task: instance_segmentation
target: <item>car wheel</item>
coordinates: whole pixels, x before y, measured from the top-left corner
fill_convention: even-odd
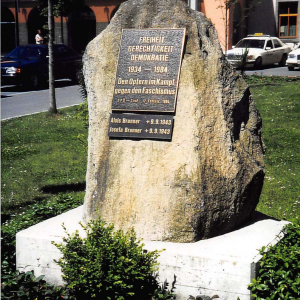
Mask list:
[[[255,62],[254,67],[256,69],[261,69],[262,67],[262,58],[260,57],[258,57]]]
[[[283,67],[284,66],[286,65],[287,56],[285,53],[282,57],[281,61],[279,62],[279,66]]]
[[[294,69],[294,67],[288,67],[289,72],[290,71],[293,71]]]

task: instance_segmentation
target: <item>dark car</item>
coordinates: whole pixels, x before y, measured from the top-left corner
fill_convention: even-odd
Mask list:
[[[48,45],[25,45],[21,46],[18,46],[3,58],[1,64],[1,84],[9,84],[26,85],[34,88],[38,88],[47,82],[48,78]],[[77,78],[77,72],[81,64],[81,56],[67,46],[62,44],[54,44],[54,73],[55,79],[59,79],[68,78],[76,82]]]

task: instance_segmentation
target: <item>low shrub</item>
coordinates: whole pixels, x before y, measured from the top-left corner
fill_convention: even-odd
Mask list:
[[[120,230],[114,231],[114,225],[107,226],[105,222],[99,219],[92,220],[86,225],[80,224],[86,233],[86,237],[80,237],[78,231],[71,235],[66,232],[66,236],[61,244],[53,243],[62,253],[62,258],[55,262],[61,267],[63,278],[66,283],[68,288],[72,290],[77,299],[91,299],[95,298],[100,299],[114,300],[135,299],[137,300],[151,298],[158,286],[155,275],[153,275],[157,265],[158,251],[148,252],[143,251],[143,246],[137,238],[135,232],[131,230],[125,233]]]
[[[50,300],[75,299],[75,298],[67,296],[68,291],[63,287],[56,287],[52,285],[46,283],[43,275],[36,278],[33,271],[29,271],[27,272],[14,272],[16,273],[9,276],[5,276],[3,280],[1,292],[1,299],[6,300],[22,300],[20,299]]]
[[[171,289],[168,288],[169,284],[166,279],[161,285],[157,286],[159,287],[154,291],[154,294],[152,298],[152,300],[169,300],[176,299],[176,296],[174,292],[176,280],[176,276],[174,274],[174,279],[171,286]]]
[[[298,76],[271,76],[273,75],[268,76],[256,74],[252,74],[254,75],[244,75],[244,78],[249,85],[269,85],[288,82],[300,81],[300,77]]]
[[[37,277],[34,275],[34,271],[22,272],[17,271],[12,274],[6,275],[2,278],[1,299],[6,300],[19,300],[23,299],[46,300],[83,300],[80,298],[76,298],[73,291],[64,286],[56,286],[49,284],[43,279],[44,275]],[[174,292],[176,279],[176,277],[174,274],[174,279],[171,290],[168,289],[168,282],[166,281],[153,292],[152,300],[172,300],[176,299]],[[155,278],[159,278],[156,275]]]
[[[1,229],[2,236],[1,243],[2,273],[2,277],[14,273],[16,269],[15,261],[16,259],[16,233],[40,222],[60,214],[66,211],[79,206],[82,204],[82,199],[78,199],[67,195],[60,194],[53,199],[49,200],[43,200],[34,204],[27,206],[22,213],[15,215],[11,216],[11,218],[3,223]]]
[[[259,300],[270,300],[274,299],[295,300],[300,300],[300,224],[289,224],[283,229],[284,238],[275,245],[270,247],[264,247],[259,251],[262,256],[258,278],[253,280],[249,287],[252,293],[252,298]]]

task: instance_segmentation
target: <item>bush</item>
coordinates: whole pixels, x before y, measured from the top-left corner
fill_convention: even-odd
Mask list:
[[[26,206],[23,213],[11,216],[11,218],[3,223],[1,228],[2,238],[1,240],[2,276],[14,274],[16,269],[15,261],[16,259],[16,234],[20,231],[36,224],[40,222],[60,214],[66,211],[77,207],[82,204],[82,200],[66,195],[60,194],[53,199],[47,200],[43,200],[34,204]]]
[[[253,279],[249,287],[252,293],[252,297],[258,300],[263,299],[269,300],[274,299],[295,300],[300,299],[300,224],[289,224],[283,229],[284,237],[278,244],[268,248],[264,247],[259,251],[262,256],[260,267],[258,279]]]
[[[46,300],[75,299],[67,296],[67,292],[64,287],[56,287],[52,285],[46,283],[43,275],[36,278],[33,271],[24,272],[20,272],[16,271],[14,275],[2,277],[3,281],[1,292],[1,299],[6,300],[19,300],[24,299]]]
[[[158,286],[155,277],[153,273],[156,269],[157,264],[156,262],[159,252],[143,252],[143,246],[137,238],[133,230],[124,233],[121,230],[115,231],[113,225],[106,226],[105,222],[99,219],[90,221],[86,226],[81,225],[86,233],[86,238],[80,237],[78,231],[71,235],[67,233],[62,244],[53,243],[63,254],[62,258],[55,262],[61,267],[63,278],[67,284],[67,288],[72,290],[77,299],[112,299],[116,300],[131,299],[146,299],[151,297]]]
[[[300,77],[298,76],[274,76],[270,75],[270,76],[259,75],[255,73],[256,74],[250,75],[244,75],[244,78],[249,85],[259,85],[257,86],[264,85],[271,85],[280,83],[291,82],[299,81],[300,79]]]
[[[174,280],[172,283],[170,291],[168,288],[169,284],[166,279],[163,284],[162,284],[156,289],[152,298],[152,300],[167,300],[176,299],[176,296],[174,292],[176,280],[176,276],[174,274]]]

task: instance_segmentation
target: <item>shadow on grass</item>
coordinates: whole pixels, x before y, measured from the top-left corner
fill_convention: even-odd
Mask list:
[[[78,192],[85,191],[86,185],[86,183],[84,182],[80,182],[78,183],[74,183],[59,185],[49,185],[45,186],[40,189],[42,193],[47,194],[56,194],[68,192]]]
[[[4,213],[2,208],[1,217],[1,224],[2,224],[11,219],[12,215],[19,213],[20,210],[25,207],[29,205],[31,205],[37,202],[40,202],[48,198],[47,196],[43,196],[43,197],[42,197],[39,196],[35,197],[31,200],[26,201],[21,203],[11,205],[5,208],[5,212]]]

